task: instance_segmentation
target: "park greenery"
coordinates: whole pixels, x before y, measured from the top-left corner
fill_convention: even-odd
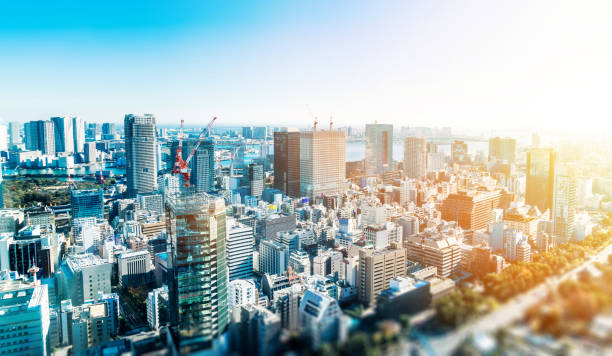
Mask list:
[[[588,272],[582,273],[578,280],[569,279],[560,283],[556,290],[550,292],[547,297],[527,310],[526,315],[526,320],[532,330],[538,333],[552,335],[558,338],[564,335],[588,335],[593,318],[599,314],[612,312],[612,255],[607,264],[597,266],[602,275],[594,276]]]
[[[493,298],[487,297],[472,289],[468,288],[459,288],[451,293],[438,299],[434,302],[434,306],[438,320],[441,324],[452,327],[457,327],[471,320],[496,308],[497,304]]]
[[[44,206],[69,204],[70,199],[67,181],[62,181],[58,178],[27,178],[29,179],[5,180],[3,183],[3,190],[5,207],[10,208],[25,208],[35,206],[40,204]],[[78,182],[78,188],[85,189],[99,187],[101,184],[94,182]],[[110,185],[111,182],[105,183]]]

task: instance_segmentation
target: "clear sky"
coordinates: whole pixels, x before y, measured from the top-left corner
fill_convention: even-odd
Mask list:
[[[5,121],[43,119],[53,115],[78,115],[89,121],[122,121],[124,113],[154,113],[161,124],[173,124],[183,117],[188,124],[202,124],[215,114],[221,125],[261,124],[306,126],[316,114],[324,125],[332,114],[337,125],[359,125],[376,120],[406,126],[418,125],[491,128],[528,127],[612,128],[612,1],[410,1],[95,1],[4,1],[0,3],[0,115]]]

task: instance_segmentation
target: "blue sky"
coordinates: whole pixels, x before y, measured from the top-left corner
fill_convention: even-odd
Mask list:
[[[5,121],[42,119],[55,115],[78,115],[90,121],[121,121],[125,113],[154,113],[161,124],[172,124],[183,118],[189,124],[205,123],[213,115],[220,117],[219,125],[261,124],[305,126],[312,121],[310,110],[325,123],[331,114],[338,125],[388,122],[398,125],[421,125],[487,128],[506,127],[567,127],[581,129],[612,125],[610,100],[612,51],[612,5],[606,1],[507,1],[401,1],[127,1],[84,2],[68,1],[1,2],[0,9],[0,115]]]

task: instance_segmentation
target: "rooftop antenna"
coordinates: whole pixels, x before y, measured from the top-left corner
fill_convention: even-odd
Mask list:
[[[317,117],[315,117],[314,120],[313,133],[316,132],[317,127],[318,123]]]
[[[333,119],[331,115],[330,116],[329,131],[331,132],[333,129]]]

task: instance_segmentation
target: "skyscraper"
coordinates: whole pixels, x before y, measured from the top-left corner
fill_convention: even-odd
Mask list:
[[[250,163],[248,169],[248,174],[250,191],[250,195],[260,198],[262,194],[264,185],[263,183],[264,177],[264,168],[262,164],[256,163]]]
[[[451,148],[451,159],[453,163],[459,163],[467,161],[468,157],[468,145],[464,141],[458,140],[456,140],[452,143]]]
[[[280,132],[274,132],[274,187],[280,190],[286,195],[297,198],[300,194],[300,133],[295,129],[282,128]]]
[[[73,126],[73,122],[71,118],[63,117],[52,117],[51,120],[53,123],[54,129],[55,151],[57,152],[74,153],[74,140],[73,136],[74,132]]]
[[[527,158],[526,187],[525,200],[526,204],[538,207],[541,212],[548,210],[552,212],[555,172],[556,158],[556,154],[552,148],[532,148],[527,153]]]
[[[211,346],[212,342],[224,332],[228,324],[227,293],[227,285],[228,281],[226,261],[226,224],[225,205],[223,199],[215,199],[205,193],[197,193],[192,190],[167,197],[166,206],[167,216],[166,221],[170,252],[168,257],[170,322],[173,335],[177,339],[181,354],[185,354]]]
[[[157,171],[156,148],[156,124],[155,117],[150,114],[139,116],[127,114],[124,121],[126,158],[127,188],[127,196],[134,197],[138,194],[146,194],[157,190]]]
[[[394,249],[389,248],[382,250],[363,249],[359,251],[359,278],[358,285],[360,301],[367,303],[374,303],[377,295],[383,290],[388,287],[389,281],[394,277],[406,275],[406,258],[404,248]]]
[[[3,354],[18,355],[47,355],[48,349],[47,342],[50,322],[48,289],[46,285],[35,284],[22,280],[14,279],[5,274],[0,280],[0,329],[2,333],[1,346]]]
[[[346,176],[346,162],[345,158],[346,152],[345,131],[325,131],[316,129],[311,132],[300,132],[300,188],[302,196],[315,197],[323,195],[341,194],[344,193]]]
[[[81,190],[72,189],[70,192],[70,196],[72,215],[72,219],[88,217],[93,217],[103,219],[104,217],[104,206],[103,191],[100,189],[79,189]]]
[[[26,149],[34,151],[39,150],[42,154],[53,155],[55,154],[55,139],[54,126],[53,122],[40,120],[38,121],[33,121],[26,123],[24,127],[26,143]]]
[[[23,126],[21,123],[17,122],[9,122],[8,128],[9,142],[9,149],[14,149],[14,147],[22,143],[21,135],[21,131]]]
[[[253,272],[253,256],[254,236],[253,227],[245,225],[233,219],[228,219],[227,224],[227,261],[229,273],[229,282],[238,279],[247,279],[252,278]]]
[[[373,176],[382,174],[383,172],[392,168],[393,160],[393,125],[387,124],[366,124],[365,141],[366,148],[365,167],[367,176]]]
[[[576,168],[565,165],[559,165],[555,172],[554,189],[552,215],[553,227],[553,235],[555,238],[555,242],[564,243],[568,242],[574,237],[575,227],[575,220],[577,200],[577,195],[576,191],[577,183]]]
[[[512,138],[505,138],[495,137],[489,139],[489,161],[494,160],[498,160],[505,161],[510,164],[514,163],[515,159],[516,145],[516,140]]]
[[[426,176],[427,166],[427,148],[426,139],[422,137],[407,137],[404,141],[404,166],[403,168],[405,173],[408,178],[422,179]]]
[[[84,122],[82,118],[76,117],[72,117],[73,138],[74,142],[73,144],[75,152],[83,152],[84,148],[85,140],[85,131]]]

